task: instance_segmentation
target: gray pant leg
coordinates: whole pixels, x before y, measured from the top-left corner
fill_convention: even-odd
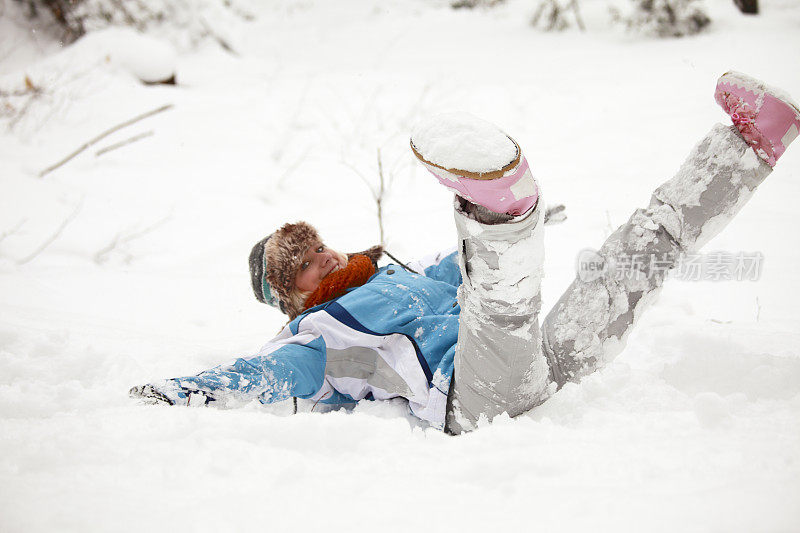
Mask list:
[[[542,353],[538,314],[541,306],[540,293],[543,253],[543,205],[540,198],[538,207],[527,214],[505,223],[490,225],[480,223],[468,217],[457,208],[455,214],[456,225],[459,241],[459,260],[463,281],[458,291],[458,301],[461,306],[454,375],[448,400],[446,431],[456,434],[473,429],[480,418],[491,419],[503,412],[515,416],[543,402],[550,379],[548,364]]]
[[[654,193],[648,208],[636,210],[629,220],[609,237],[598,252],[608,269],[593,280],[584,275],[577,277],[545,318],[542,329],[544,352],[550,364],[552,375],[559,387],[569,381],[576,381],[603,366],[621,351],[632,325],[663,284],[668,269],[674,267],[681,253],[695,251],[722,230],[747,201],[771,170],[748,146],[735,128],[717,124],[692,151],[674,178],[661,185]],[[627,267],[623,276],[614,264]]]

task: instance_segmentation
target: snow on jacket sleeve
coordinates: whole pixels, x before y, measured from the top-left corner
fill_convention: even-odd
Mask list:
[[[281,334],[263,347],[257,355],[247,358],[238,358],[229,363],[223,364],[190,377],[177,378],[173,379],[186,391],[202,391],[209,394],[215,400],[225,400],[246,401],[257,399],[263,403],[271,403],[287,399],[293,396],[301,398],[313,398],[320,390],[323,384],[326,363],[325,344],[322,338],[304,333],[294,335],[288,325]]]

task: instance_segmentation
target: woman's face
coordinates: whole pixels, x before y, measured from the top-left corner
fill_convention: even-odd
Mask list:
[[[307,250],[304,256],[295,278],[295,287],[301,291],[310,292],[315,291],[324,277],[346,266],[346,260],[344,265],[331,249],[324,246],[321,242],[317,242]]]

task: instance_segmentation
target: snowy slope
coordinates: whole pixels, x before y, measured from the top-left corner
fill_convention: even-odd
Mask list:
[[[285,323],[281,314],[258,303],[250,293],[247,265],[249,246],[286,220],[304,219],[316,225],[332,247],[355,252],[379,241],[371,189],[376,184],[378,149],[389,186],[384,211],[388,250],[408,260],[451,245],[454,234],[448,194],[414,161],[407,139],[415,120],[434,112],[461,109],[499,123],[523,146],[548,202],[568,204],[568,222],[548,228],[544,308],[548,308],[572,279],[578,250],[597,246],[676,169],[693,144],[724,116],[711,96],[717,76],[730,68],[758,76],[800,98],[800,72],[797,68],[800,10],[789,0],[762,0],[763,16],[745,19],[728,0],[708,5],[715,26],[699,37],[661,42],[629,37],[604,28],[602,3],[583,3],[591,33],[542,34],[527,26],[534,4],[518,0],[494,11],[462,12],[422,0],[252,3],[255,19],[229,28],[239,55],[228,54],[211,41],[191,50],[180,36],[163,30],[160,46],[173,47],[178,86],[143,86],[125,55],[138,47],[122,31],[103,31],[62,50],[42,34],[30,33],[9,0],[0,19],[0,90],[24,90],[26,76],[43,91],[17,120],[0,113],[0,439],[0,531],[274,530],[355,527],[394,531],[411,528],[467,531],[516,526],[526,530],[701,531],[792,531],[800,518],[800,311],[796,305],[800,251],[794,225],[800,186],[800,148],[792,146],[740,216],[705,250],[761,252],[765,259],[759,281],[670,281],[613,364],[578,385],[569,385],[528,416],[499,422],[465,437],[453,438],[417,426],[400,402],[361,404],[354,412],[289,414],[288,405],[225,411],[141,406],[127,397],[127,389],[150,380],[193,373],[235,356],[252,353]],[[175,107],[112,135],[42,179],[38,173],[96,135],[129,118],[167,103]],[[98,149],[152,131],[146,138],[98,156]]]

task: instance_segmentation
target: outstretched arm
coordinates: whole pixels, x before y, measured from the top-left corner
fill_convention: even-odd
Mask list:
[[[319,399],[323,397],[329,402],[334,391],[323,390],[326,359],[324,342],[321,336],[314,336],[307,333],[294,334],[288,325],[277,337],[267,344],[254,357],[238,358],[195,375],[170,379],[131,389],[133,395],[159,399],[175,405],[192,405],[203,403],[219,402],[223,404],[242,403],[257,399],[263,403],[272,403],[293,397]]]

